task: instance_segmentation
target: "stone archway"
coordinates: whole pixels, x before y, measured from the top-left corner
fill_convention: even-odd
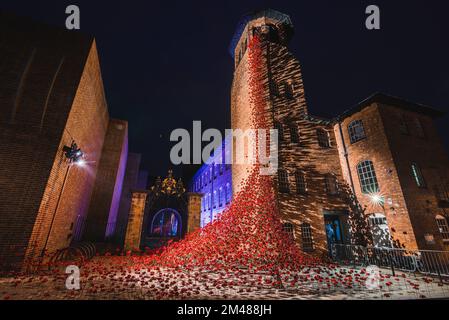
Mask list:
[[[154,186],[149,190],[136,190],[132,192],[131,206],[128,218],[128,223],[125,237],[124,248],[127,251],[136,251],[140,250],[142,239],[143,228],[147,231],[152,230],[155,220],[160,212],[165,212],[162,210],[172,210],[178,221],[177,230],[177,238],[182,236],[183,225],[186,226],[184,234],[191,232],[200,228],[201,200],[202,194],[190,192],[186,193],[181,181],[177,181],[173,179],[172,171],[169,171],[168,177],[162,181],[159,178]],[[147,203],[150,203],[149,207],[151,207],[153,202],[162,197],[171,197],[177,199],[183,199],[186,215],[184,222],[179,211],[170,206],[162,206],[149,221],[144,224],[145,214]],[[164,231],[159,229],[163,236]],[[168,228],[169,224],[164,228]]]

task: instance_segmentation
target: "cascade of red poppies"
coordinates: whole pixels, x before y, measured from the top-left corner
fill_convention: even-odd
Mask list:
[[[315,260],[302,254],[290,238],[283,232],[278,213],[273,185],[272,176],[260,175],[259,165],[255,164],[248,177],[243,183],[241,191],[236,194],[232,203],[221,215],[217,220],[202,229],[187,235],[185,239],[165,247],[160,254],[151,257],[149,263],[161,266],[178,267],[205,267],[210,269],[237,268],[243,267],[252,269],[293,268],[313,264]],[[252,107],[251,119],[253,128],[264,129],[270,129],[265,117],[266,104],[263,83],[264,78],[263,57],[260,40],[256,35],[250,43],[248,57],[249,73],[250,100]]]

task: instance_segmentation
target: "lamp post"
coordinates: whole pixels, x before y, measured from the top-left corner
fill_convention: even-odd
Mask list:
[[[47,234],[45,243],[41,253],[40,257],[43,258],[45,254],[52,229],[55,219],[61,200],[70,170],[70,169],[74,164],[82,167],[85,163],[84,158],[84,154],[73,140],[70,146],[64,146],[63,149],[65,159],[68,163],[67,169],[64,176],[63,183],[61,188],[61,192],[59,194],[54,212],[51,221],[48,233]]]

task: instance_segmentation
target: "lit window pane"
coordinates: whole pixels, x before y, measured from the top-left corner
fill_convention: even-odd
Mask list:
[[[379,187],[376,175],[372,161],[364,161],[360,163],[359,163],[357,167],[357,170],[361,187],[362,193],[375,193],[379,192]]]
[[[348,126],[348,129],[351,143],[354,143],[363,139],[366,137],[362,121],[360,120],[354,120],[356,121],[352,121]]]

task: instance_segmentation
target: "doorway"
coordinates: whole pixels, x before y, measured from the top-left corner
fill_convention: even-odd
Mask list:
[[[334,251],[335,245],[339,245],[343,244],[348,243],[349,237],[349,228],[347,223],[348,217],[348,213],[345,211],[324,211],[324,217],[325,229],[328,248],[328,252],[331,253]]]

